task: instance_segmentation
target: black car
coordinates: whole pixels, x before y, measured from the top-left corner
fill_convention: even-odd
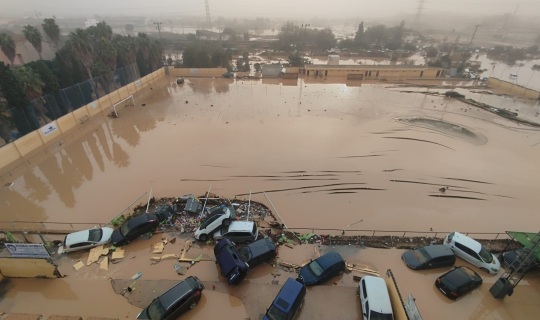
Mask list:
[[[275,242],[270,238],[264,238],[242,247],[238,250],[240,255],[245,262],[251,267],[253,267],[262,263],[273,260],[277,255],[277,248]]]
[[[146,233],[154,231],[160,222],[155,214],[147,213],[143,213],[132,218],[126,221],[118,228],[114,230],[111,237],[111,241],[113,245],[117,246],[121,246],[126,244],[140,236]]]
[[[435,286],[446,296],[451,299],[455,300],[465,294],[474,289],[482,284],[482,278],[475,272],[469,268],[464,266],[462,266],[453,269],[439,277],[435,282]]]
[[[201,298],[201,296],[204,286],[198,278],[194,276],[190,276],[185,279],[151,302],[149,306],[142,310],[137,317],[137,319],[153,320],[176,319],[182,314],[188,310],[194,308]]]
[[[245,277],[249,269],[249,266],[240,256],[234,245],[234,243],[228,239],[224,238],[225,239],[220,239],[214,248],[214,253],[216,258],[216,262],[219,266],[222,274],[227,280],[228,284],[237,284],[241,282]]]
[[[527,255],[523,253],[524,249],[520,248],[515,250],[502,253],[502,259],[504,263],[511,271],[515,271],[516,268],[520,266],[520,262],[516,261],[519,255]],[[530,261],[522,266],[518,271],[521,272],[525,271],[526,272],[534,271],[539,269],[538,263],[533,256]]]
[[[310,263],[306,265],[301,268],[299,273],[299,277],[303,279],[306,286],[316,285],[321,283],[327,280],[344,272],[345,268],[345,262],[342,256],[338,253],[334,251],[331,251],[310,262]]]
[[[233,72],[227,72],[223,74],[222,77],[225,78],[234,78],[234,76],[235,76]]]
[[[422,269],[428,269],[444,267],[453,266],[456,260],[454,252],[448,246],[442,245],[431,245],[412,250],[408,250],[402,254],[402,259],[409,268],[417,270]]]

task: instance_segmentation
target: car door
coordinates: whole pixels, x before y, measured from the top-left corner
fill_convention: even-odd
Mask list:
[[[361,282],[361,302],[362,306],[363,319],[366,320],[368,319],[368,315],[367,315],[369,304],[368,306],[367,296],[367,292],[365,282],[366,281],[362,279]]]
[[[187,310],[187,306],[190,304],[187,298],[182,298],[174,305],[167,311],[166,319],[174,320],[176,319]]]
[[[464,260],[478,267],[480,260],[474,257],[474,251],[458,242],[455,242],[455,248],[458,249],[459,256]]]

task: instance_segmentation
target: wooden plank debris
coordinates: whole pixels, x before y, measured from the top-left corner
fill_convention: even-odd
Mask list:
[[[91,249],[89,253],[86,265],[88,266],[89,265],[93,263],[98,261],[101,255],[103,255],[105,250],[103,245],[101,245]],[[107,247],[105,255],[106,254],[108,254],[108,250],[109,250]]]
[[[120,248],[116,248],[116,250],[112,253],[111,260],[113,262],[124,258],[124,256],[125,250]]]
[[[295,264],[284,262],[279,262],[279,266],[280,265],[284,267],[296,269],[300,269],[302,267],[300,266]]]
[[[346,266],[350,271],[354,271],[368,274],[378,276],[380,276],[380,274],[378,271],[371,269],[366,266],[359,266],[352,264],[347,263]]]
[[[164,250],[164,244],[163,242],[159,242],[159,243],[154,244],[152,253],[155,254],[161,254]]]
[[[103,258],[99,265],[101,270],[108,270],[108,259],[109,261],[108,257],[104,257],[104,260]]]
[[[185,259],[186,257],[186,255],[191,246],[192,242],[191,240],[187,240],[184,245],[184,248],[182,249],[180,259]]]
[[[77,271],[81,269],[83,266],[84,268],[84,264],[83,262],[79,260],[78,262],[73,265],[74,269]]]

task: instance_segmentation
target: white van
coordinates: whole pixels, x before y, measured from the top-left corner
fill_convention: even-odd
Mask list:
[[[477,241],[469,237],[458,232],[452,232],[445,237],[443,244],[451,248],[457,256],[466,261],[486,272],[493,274],[497,274],[500,269],[500,262],[493,254],[488,251]]]
[[[364,320],[392,320],[394,319],[392,307],[385,280],[383,278],[372,276],[363,276],[359,283],[359,292],[363,317]]]

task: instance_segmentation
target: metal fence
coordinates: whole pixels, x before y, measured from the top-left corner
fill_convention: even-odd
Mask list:
[[[0,139],[3,139],[5,144],[11,142],[47,124],[120,88],[139,79],[140,75],[137,64],[135,63],[118,69],[113,72],[85,81],[51,94],[47,94],[30,102],[29,106],[11,108],[7,110],[0,115]]]

